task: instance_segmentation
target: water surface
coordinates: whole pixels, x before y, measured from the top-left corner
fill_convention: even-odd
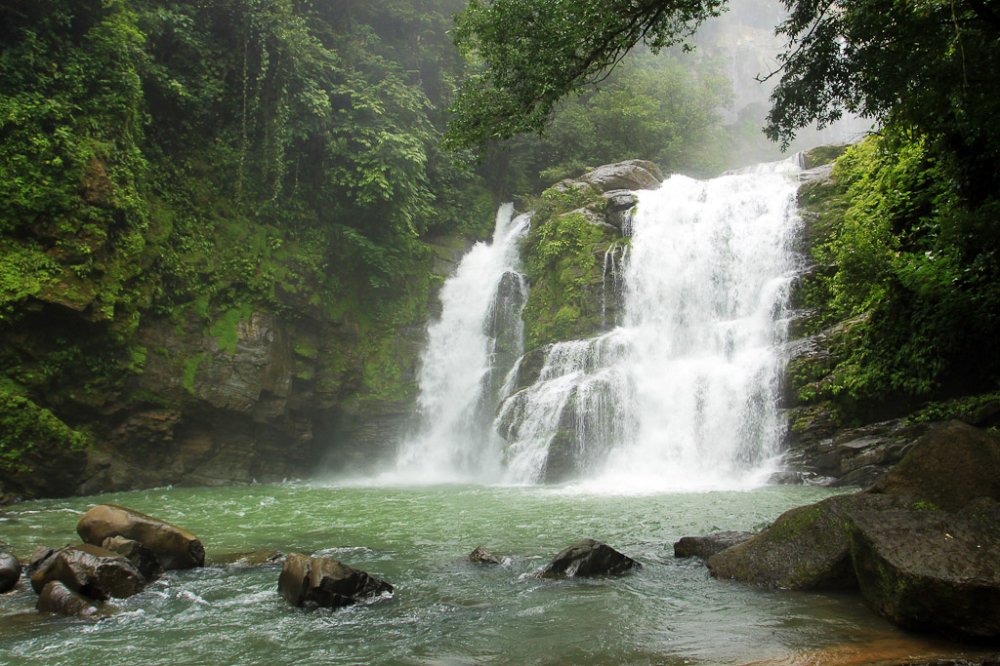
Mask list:
[[[205,543],[208,565],[202,570],[170,573],[133,598],[114,602],[113,612],[97,621],[39,615],[34,609],[35,596],[24,580],[17,591],[0,597],[0,662],[7,664],[677,664],[739,664],[766,659],[795,664],[798,655],[889,640],[906,642],[905,636],[869,613],[855,596],[766,591],[711,579],[702,563],[672,558],[672,542],[681,536],[717,530],[761,528],[784,510],[831,495],[829,490],[804,487],[769,487],[753,491],[641,495],[605,495],[568,488],[463,486],[400,488],[283,484],[209,489],[164,489],[17,504],[0,513],[0,537],[26,558],[37,544],[59,546],[76,541],[75,525],[81,512],[97,502],[116,502],[173,521],[197,533]],[[330,555],[392,582],[397,590],[392,598],[346,609],[308,612],[288,606],[277,594],[278,566],[250,566],[237,560],[240,553],[270,549]],[[581,537],[597,537],[645,564],[640,572],[617,578],[555,581],[535,579],[534,574],[558,550]],[[500,567],[475,566],[463,559],[478,544],[508,559]]]

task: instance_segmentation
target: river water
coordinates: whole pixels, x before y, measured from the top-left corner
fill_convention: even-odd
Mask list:
[[[866,610],[857,596],[770,591],[712,579],[700,562],[672,558],[672,542],[681,536],[714,530],[760,528],[785,509],[827,497],[832,491],[806,487],[766,487],[754,491],[632,495],[596,494],[574,487],[449,486],[393,487],[287,484],[207,489],[166,489],[17,504],[0,512],[0,535],[24,558],[39,544],[58,546],[77,541],[74,528],[80,514],[96,502],[116,502],[162,517],[196,532],[207,548],[205,569],[170,573],[133,598],[115,601],[106,615],[97,620],[44,616],[33,610],[36,596],[24,580],[15,592],[0,596],[0,663],[21,665],[170,664],[672,664],[817,663],[808,655],[832,649],[857,655],[887,642],[913,653],[920,647]],[[251,566],[237,560],[241,553],[263,550],[326,554],[386,579],[397,588],[392,598],[345,609],[308,612],[288,606],[277,593],[278,565]],[[539,568],[561,548],[585,536],[605,541],[644,563],[641,571],[621,577],[557,581],[534,578]],[[463,558],[479,544],[508,559],[500,567],[474,565]]]

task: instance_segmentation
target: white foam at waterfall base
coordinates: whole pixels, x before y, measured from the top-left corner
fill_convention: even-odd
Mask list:
[[[469,481],[492,481],[499,477],[499,448],[489,426],[493,410],[488,408],[489,418],[482,423],[483,400],[490,400],[485,394],[495,340],[490,337],[487,325],[498,289],[505,273],[516,272],[518,261],[518,241],[527,231],[529,220],[527,215],[514,216],[512,204],[505,204],[498,211],[492,243],[477,243],[462,259],[455,273],[444,284],[440,294],[442,316],[428,327],[428,342],[421,358],[418,405],[420,422],[417,432],[402,442],[393,469],[379,476],[381,482],[426,483]],[[520,322],[520,310],[512,315]]]
[[[627,410],[635,414],[637,426],[630,439],[613,448],[601,472],[585,485],[591,489],[670,490],[734,489],[758,486],[777,468],[784,424],[777,405],[784,364],[781,349],[786,336],[787,299],[797,266],[791,246],[798,222],[794,206],[797,168],[790,160],[702,182],[676,175],[655,191],[641,191],[628,263],[624,328],[628,329],[629,351],[623,361],[632,389]]]

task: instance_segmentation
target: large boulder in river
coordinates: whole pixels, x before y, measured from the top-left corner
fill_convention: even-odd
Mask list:
[[[154,552],[137,541],[119,536],[105,538],[101,547],[126,557],[147,580],[151,580],[162,573],[162,569]]]
[[[49,581],[42,590],[35,607],[41,612],[47,612],[71,616],[88,616],[96,614],[99,610],[94,601],[71,589],[59,581]]]
[[[911,448],[897,465],[872,488],[872,492],[898,496],[910,502],[926,502],[946,511],[958,511],[976,497],[989,497],[1000,502],[1000,435],[959,421],[952,421],[935,425],[915,441]]]
[[[896,498],[866,494],[855,494],[829,498],[818,503],[789,510],[777,518],[771,526],[749,540],[711,556],[707,562],[710,571],[716,578],[737,580],[767,587],[790,589],[844,589],[856,587],[856,582],[850,559],[850,544],[844,524],[855,511],[887,509],[898,505]]]
[[[4,593],[14,589],[21,575],[21,565],[18,559],[10,553],[4,551],[0,551],[0,593]]]
[[[184,569],[203,566],[205,554],[202,544],[195,535],[179,527],[158,519],[118,505],[105,504],[93,507],[83,515],[77,525],[77,532],[85,543],[100,546],[106,538],[119,536],[136,541],[154,553],[163,570]]]
[[[393,591],[393,586],[387,582],[363,571],[357,570],[333,558],[321,557],[310,557],[292,552],[286,560],[279,578],[279,592],[291,605],[299,606],[340,607],[362,602]]]
[[[609,546],[593,539],[584,539],[562,550],[553,559],[540,573],[539,577],[574,577],[622,574],[641,567],[640,563]]]
[[[53,552],[36,564],[31,577],[32,588],[40,594],[50,582],[59,581],[72,590],[92,599],[103,600],[110,597],[123,598],[131,596],[142,590],[146,583],[144,577],[124,556],[90,544],[84,544],[77,546],[70,546]]]
[[[855,512],[848,523],[852,562],[860,588],[867,602],[881,615],[905,628],[943,633],[961,638],[1000,640],[1000,503],[986,497],[972,502],[956,514],[939,511],[902,509]]]
[[[686,558],[695,557],[706,559],[722,551],[747,541],[754,536],[754,532],[734,531],[722,531],[703,536],[685,536],[673,544],[674,556],[678,558]]]

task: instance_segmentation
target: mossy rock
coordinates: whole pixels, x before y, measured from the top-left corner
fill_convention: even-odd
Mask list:
[[[947,511],[959,510],[971,501],[980,497],[987,497],[1000,501],[1000,434],[974,427],[959,421],[951,421],[933,426],[917,440],[899,463],[873,488],[874,492],[897,496],[909,502],[923,501],[931,503]]]
[[[904,509],[856,513],[847,521],[852,563],[861,590],[867,602],[876,612],[904,628],[943,634],[964,639],[997,640],[1000,636],[1000,504],[992,499],[980,498],[955,515],[941,511]]]
[[[850,560],[850,543],[844,526],[847,519],[854,511],[875,510],[896,506],[895,498],[856,494],[830,498],[814,504],[789,510],[783,514],[768,528],[749,540],[710,557],[707,563],[713,576],[774,588],[802,590],[820,589],[829,590],[853,588],[857,586]]]

